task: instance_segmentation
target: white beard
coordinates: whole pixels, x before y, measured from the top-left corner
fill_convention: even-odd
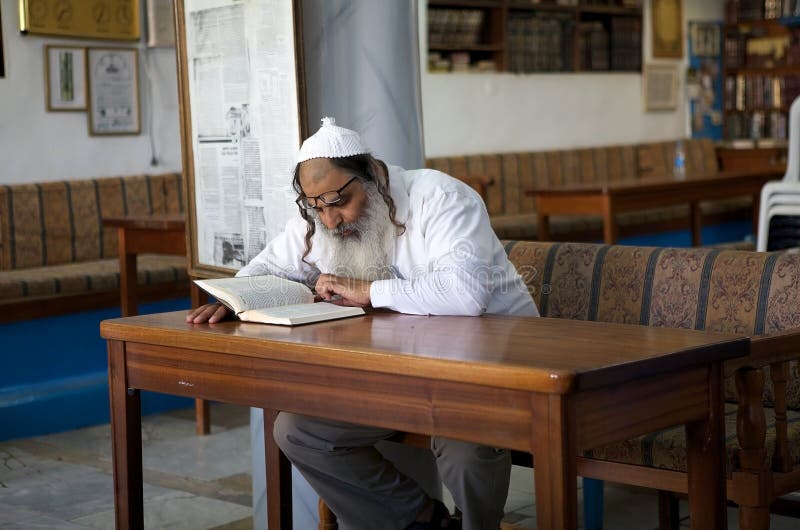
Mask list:
[[[395,228],[390,219],[388,206],[373,183],[367,182],[363,184],[367,197],[364,210],[359,218],[354,222],[342,225],[331,231],[321,221],[315,211],[312,215],[316,228],[315,236],[329,253],[328,258],[331,274],[356,279],[372,281],[394,277],[388,262],[388,253],[394,238]],[[340,235],[345,231],[353,231],[356,235],[344,237]]]

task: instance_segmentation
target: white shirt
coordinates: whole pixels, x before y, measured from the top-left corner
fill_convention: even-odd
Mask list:
[[[389,188],[396,207],[396,220],[405,224],[405,231],[396,237],[389,258],[395,278],[373,282],[370,289],[371,305],[409,314],[454,315],[506,314],[538,317],[538,311],[521,276],[517,272],[491,227],[485,206],[479,195],[467,185],[439,171],[427,169],[407,170],[389,165]],[[272,274],[303,282],[317,272],[330,273],[324,246],[312,238],[312,249],[305,262],[300,259],[306,247],[304,240],[307,224],[299,215],[289,220],[284,231],[271,241],[262,252],[238,272],[237,276]]]

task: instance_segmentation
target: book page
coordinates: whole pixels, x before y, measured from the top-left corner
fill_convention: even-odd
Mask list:
[[[359,307],[348,307],[322,302],[316,303],[300,304],[258,309],[243,312],[239,317],[244,321],[286,325],[295,325],[362,315],[366,313]]]
[[[271,275],[241,277],[242,281],[247,279],[249,288],[241,294],[246,304],[246,308],[254,309],[295,304],[311,303],[315,299],[310,289],[301,283]]]
[[[262,276],[240,277],[206,280],[196,280],[197,284],[222,301],[228,301],[237,313],[247,310],[286,305],[312,303],[314,298],[309,288],[300,283],[270,275],[260,275]]]

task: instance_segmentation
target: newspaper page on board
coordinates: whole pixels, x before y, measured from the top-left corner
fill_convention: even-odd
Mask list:
[[[280,232],[291,215],[297,214],[291,184],[294,157],[300,141],[292,0],[185,0],[187,72],[192,124],[191,138],[193,151],[198,264],[239,269],[263,249],[266,243]]]

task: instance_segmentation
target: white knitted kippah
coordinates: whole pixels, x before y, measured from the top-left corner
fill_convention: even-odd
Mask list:
[[[325,117],[319,130],[303,142],[297,157],[297,164],[315,158],[338,158],[369,153],[368,149],[362,142],[358,133],[352,130],[336,126],[334,117]]]

